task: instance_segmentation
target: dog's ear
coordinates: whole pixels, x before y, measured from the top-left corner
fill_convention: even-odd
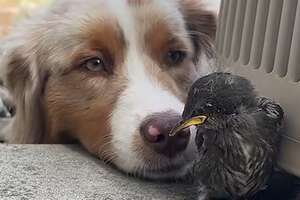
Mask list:
[[[13,143],[39,143],[43,142],[44,130],[44,121],[41,103],[43,88],[46,77],[46,73],[43,73],[38,67],[37,61],[36,57],[29,53],[26,53],[24,47],[12,45],[11,47],[8,41],[7,47],[9,47],[3,51],[0,57],[1,76],[5,87],[8,89],[12,96],[15,106],[15,115],[9,127],[10,127],[7,134],[8,142]]]
[[[189,33],[192,38],[196,53],[198,57],[196,58],[197,60],[202,52],[206,54],[210,58],[214,57],[215,53],[213,44],[215,39],[216,31],[216,13],[206,10],[204,5],[203,5],[201,0],[181,0],[180,2],[181,6],[181,10],[185,19],[187,29],[188,29]]]

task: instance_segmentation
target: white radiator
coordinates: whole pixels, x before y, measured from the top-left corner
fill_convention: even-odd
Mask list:
[[[282,145],[279,163],[281,166],[290,172],[300,176],[300,73],[300,1],[296,0],[223,0],[221,6],[218,28],[217,39],[217,48],[220,64],[226,67],[228,71],[244,76],[252,80],[255,86],[261,95],[270,97],[281,103],[285,110],[290,129],[286,134]]]

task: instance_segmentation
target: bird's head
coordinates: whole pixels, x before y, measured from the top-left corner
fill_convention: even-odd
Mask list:
[[[218,133],[220,129],[224,129],[226,123],[230,117],[238,115],[242,110],[254,108],[256,100],[256,94],[252,85],[248,80],[242,77],[228,73],[213,73],[197,80],[190,89],[188,97],[183,114],[183,119],[173,130],[169,135],[174,135],[184,129],[194,125],[198,129],[197,133],[201,132],[205,133],[212,132]]]

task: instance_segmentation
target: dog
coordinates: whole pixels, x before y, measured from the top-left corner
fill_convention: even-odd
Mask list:
[[[15,105],[15,115],[6,130],[6,140],[10,143],[48,143],[53,144],[78,142],[91,153],[127,173],[153,179],[182,177],[189,171],[195,158],[196,148],[191,135],[188,131],[180,136],[170,138],[168,135],[172,127],[180,121],[188,89],[195,80],[214,71],[214,49],[213,45],[216,29],[216,14],[207,10],[200,0],[61,0],[54,3],[48,8],[21,22],[13,30],[1,43],[0,57],[1,77],[5,86],[11,94]]]

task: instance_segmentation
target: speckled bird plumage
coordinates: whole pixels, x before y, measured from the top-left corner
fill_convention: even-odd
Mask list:
[[[228,197],[231,199],[250,199],[256,192],[265,188],[265,185],[271,174],[275,164],[279,146],[280,138],[280,133],[282,129],[283,111],[280,106],[268,98],[258,97],[251,83],[245,78],[227,73],[214,73],[199,79],[195,82],[190,91],[183,115],[183,119],[187,120],[192,117],[199,115],[205,115],[209,117],[204,124],[197,126],[196,142],[199,153],[199,159],[196,164],[195,171],[197,175],[209,190],[211,196],[220,197]]]

